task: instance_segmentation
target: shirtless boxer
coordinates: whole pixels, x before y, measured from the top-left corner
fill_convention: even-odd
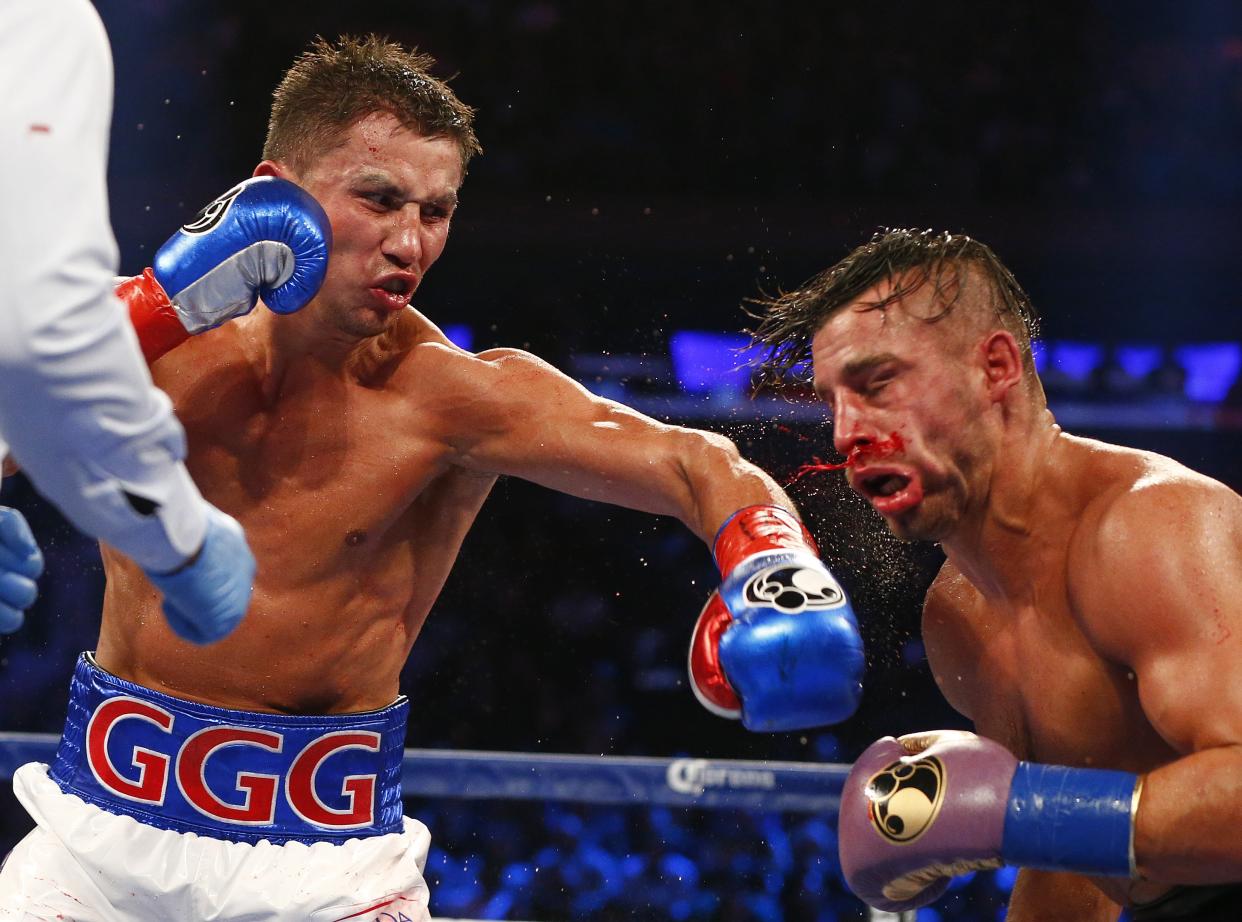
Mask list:
[[[1237,919],[1242,891],[1242,841],[1231,827],[1242,811],[1242,571],[1242,502],[1232,490],[1165,457],[1067,435],[1051,415],[1031,355],[1034,311],[1018,283],[987,247],[964,236],[897,230],[881,233],[801,289],[770,302],[755,337],[770,347],[766,369],[777,376],[810,356],[817,393],[832,408],[834,446],[855,461],[848,479],[900,538],[939,542],[948,558],[924,601],[923,636],[933,674],[949,702],[974,723],[979,735],[945,732],[879,740],[859,758],[847,783],[840,816],[841,858],[850,886],[872,905],[895,912],[925,904],[942,894],[951,875],[1004,863],[1021,866],[1009,913],[1009,921],[1116,919],[1120,903],[1132,904],[1132,919]]]
[[[704,610],[692,645],[691,674],[703,703],[761,730],[843,720],[857,705],[863,657],[852,613],[782,491],[723,437],[656,422],[588,391],[529,354],[504,348],[475,355],[457,348],[410,301],[444,248],[467,162],[478,150],[469,109],[427,71],[433,61],[374,38],[317,44],[297,61],[278,87],[259,177],[232,191],[162,248],[151,271],[121,286],[158,384],[168,392],[189,436],[189,468],[206,495],[243,522],[260,566],[248,617],[231,637],[208,649],[189,648],[153,616],[160,596],[129,560],[108,551],[103,627],[96,655],[78,664],[66,732],[55,765],[21,768],[16,784],[40,826],[17,849],[0,877],[0,893],[38,893],[41,912],[76,911],[78,919],[261,918],[268,919],[427,918],[426,828],[401,816],[400,769],[407,702],[399,696],[398,675],[482,502],[500,474],[521,477],[576,495],[677,517],[712,546],[724,580]],[[225,295],[212,318],[239,317],[189,339],[205,289],[237,289],[238,267],[202,273],[200,246],[224,225],[248,224],[256,188],[277,180],[294,182],[324,206],[334,235],[327,277],[317,296],[299,312],[284,317]]]
[[[86,0],[12,0],[0,6],[0,200],[5,203],[0,228],[0,460],[10,447],[36,488],[80,529],[124,551],[163,589],[166,616],[179,636],[205,644],[231,631],[246,611],[255,561],[236,522],[203,499],[182,463],[186,441],[166,396],[155,388],[112,288],[119,254],[109,225],[105,176],[112,101],[112,71],[107,39],[97,14]],[[0,632],[16,631],[35,595],[42,557],[20,512],[0,506]]]

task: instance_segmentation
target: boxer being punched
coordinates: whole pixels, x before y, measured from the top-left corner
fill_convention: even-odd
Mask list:
[[[1127,903],[1134,919],[1237,919],[1242,877],[1242,844],[1231,825],[1242,813],[1242,502],[1232,490],[1165,457],[1072,436],[1055,424],[1030,353],[1035,313],[1018,283],[987,246],[964,236],[897,230],[880,234],[802,288],[769,303],[755,337],[770,347],[766,370],[779,375],[809,355],[817,392],[832,409],[834,446],[854,460],[849,479],[898,537],[939,542],[948,558],[924,601],[923,638],[934,675],[949,702],[974,722],[978,734],[932,733],[878,741],[858,760],[845,787],[840,820],[841,858],[850,885],[871,905],[895,911],[925,904],[943,892],[950,876],[976,867],[1021,866],[1008,917],[1009,921],[1115,919]]]
[[[597,397],[528,353],[505,349],[473,354],[455,347],[411,302],[446,244],[467,162],[479,151],[470,109],[428,71],[432,60],[372,37],[317,43],[295,63],[276,91],[267,143],[253,180],[231,191],[163,247],[152,270],[120,286],[159,385],[168,392],[189,436],[189,468],[207,497],[243,522],[259,565],[248,617],[231,637],[207,650],[189,647],[154,616],[160,593],[128,559],[109,551],[102,632],[96,654],[79,663],[66,733],[55,766],[24,766],[17,787],[40,826],[13,854],[0,879],[0,898],[15,892],[45,913],[90,906],[95,918],[344,919],[427,918],[426,828],[401,816],[399,776],[407,702],[398,695],[398,675],[482,502],[502,473],[577,495],[677,517],[711,545],[724,580],[705,608],[691,650],[694,689],[708,706],[761,730],[842,720],[856,707],[863,659],[852,613],[782,491],[721,436],[661,424]],[[256,270],[238,253],[211,243],[221,229],[251,227],[250,212],[307,193],[325,210],[333,233],[327,276],[316,297],[297,313],[279,314],[272,300],[252,312]],[[151,859],[140,875],[123,869],[135,847]]]

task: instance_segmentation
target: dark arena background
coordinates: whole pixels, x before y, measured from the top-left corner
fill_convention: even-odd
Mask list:
[[[1040,359],[1053,410],[1066,430],[1165,453],[1236,487],[1242,485],[1242,306],[1237,277],[1242,231],[1242,7],[1232,3],[1080,2],[822,4],[489,0],[220,3],[207,0],[100,0],[117,70],[110,173],[112,218],[126,274],[139,273],[168,234],[258,162],[271,91],[281,73],[312,37],[375,31],[432,53],[462,99],[475,107],[484,155],[472,164],[447,250],[415,302],[462,345],[527,347],[596,390],[664,420],[722,431],[784,483],[814,457],[832,460],[830,423],[806,394],[752,398],[743,356],[744,299],[793,287],[839,258],[881,226],[934,226],[982,238],[1013,268],[1044,316]],[[816,474],[789,487],[861,617],[869,652],[864,708],[846,724],[803,734],[754,735],[701,709],[685,683],[685,642],[716,576],[707,549],[679,523],[569,498],[514,480],[501,480],[482,513],[402,675],[413,709],[407,744],[413,748],[848,763],[877,735],[965,725],[935,690],[917,634],[922,593],[941,562],[936,548],[898,544],[835,474]],[[438,798],[406,802],[434,835],[428,868],[434,915],[500,919],[859,920],[869,917],[840,881],[834,815]],[[60,732],[73,660],[95,642],[103,578],[97,550],[17,477],[4,481],[3,501],[27,512],[48,558],[40,599],[20,633],[0,639],[0,725],[11,731]],[[965,877],[918,922],[1001,920],[1013,873]],[[7,786],[0,790],[0,854],[30,825]]]

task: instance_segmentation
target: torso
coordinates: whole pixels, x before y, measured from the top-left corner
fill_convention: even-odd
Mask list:
[[[104,669],[154,689],[226,707],[294,713],[337,713],[382,708],[397,697],[399,673],[469,529],[496,478],[455,467],[442,428],[442,393],[431,399],[435,377],[399,372],[375,385],[307,369],[289,373],[277,395],[264,395],[262,373],[238,323],[197,336],[159,360],[153,370],[156,383],[169,394],[188,435],[188,468],[206,499],[240,520],[259,565],[251,606],[240,627],[223,641],[203,648],[179,641],[166,626],[156,591],[129,561],[105,549],[107,584],[98,659]],[[402,363],[420,362],[417,343]]]
[[[1022,599],[988,599],[948,561],[928,594],[922,625],[932,672],[951,705],[974,721],[978,733],[1003,743],[1020,759],[1052,764],[1145,772],[1176,759],[1180,753],[1157,733],[1143,712],[1133,670],[1101,653],[1090,637],[1091,612],[1082,610],[1072,593],[1076,543],[1093,524],[1110,492],[1125,490],[1149,470],[1150,456],[1118,450],[1094,454],[1083,448],[1079,467],[1064,471],[1050,486],[1037,532],[1028,537],[1023,550],[1024,567],[1033,575]],[[1101,887],[1115,897],[1151,898],[1161,887],[1141,894],[1119,890],[1116,880]]]

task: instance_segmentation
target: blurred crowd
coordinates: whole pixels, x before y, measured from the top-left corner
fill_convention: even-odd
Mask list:
[[[466,322],[508,344],[529,342],[555,360],[576,351],[641,350],[675,328],[736,329],[745,322],[738,305],[760,289],[791,288],[837,259],[881,225],[939,226],[985,239],[1010,264],[1044,313],[1047,337],[1160,341],[1242,340],[1231,269],[1242,235],[1234,216],[1242,187],[1242,7],[1219,0],[1184,7],[1154,2],[1014,3],[982,7],[964,0],[895,6],[742,2],[724,7],[610,0],[585,5],[546,0],[429,0],[414,7],[385,0],[358,6],[276,0],[260,5],[141,0],[143,29],[132,29],[134,0],[98,0],[117,52],[117,97],[111,168],[113,212],[126,272],[138,272],[174,226],[251,170],[259,157],[270,94],[282,71],[312,36],[375,30],[431,52],[460,96],[475,107],[484,154],[472,164],[449,249],[423,289],[424,305],[441,322]]]

